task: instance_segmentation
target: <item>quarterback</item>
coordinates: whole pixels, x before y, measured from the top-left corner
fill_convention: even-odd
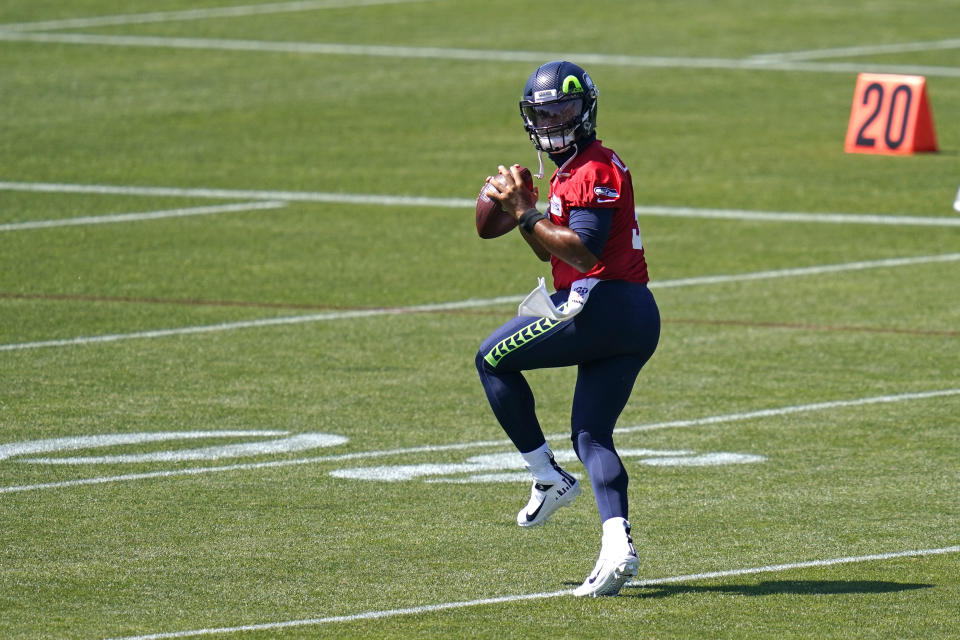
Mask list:
[[[602,528],[599,560],[575,594],[581,596],[616,595],[627,581],[637,574],[639,564],[628,519],[628,475],[613,444],[614,425],[630,397],[637,375],[656,349],[660,331],[660,313],[648,287],[648,272],[635,210],[632,179],[626,163],[596,137],[598,87],[580,66],[567,61],[552,61],[539,66],[528,79],[519,105],[524,126],[538,154],[546,153],[557,167],[551,178],[546,212],[536,209],[537,195],[524,186],[518,165],[498,167],[501,178],[488,180],[490,197],[498,200],[505,211],[516,216],[521,235],[537,257],[551,264],[554,293],[548,295],[542,283],[521,305],[518,315],[488,336],[475,357],[480,379],[495,416],[524,459],[533,481],[529,500],[516,517],[520,527],[539,526],[582,492],[578,479],[556,463],[536,415],[534,395],[522,372],[538,368],[577,366],[577,378],[572,400],[571,435],[574,450],[585,468],[596,500]]]

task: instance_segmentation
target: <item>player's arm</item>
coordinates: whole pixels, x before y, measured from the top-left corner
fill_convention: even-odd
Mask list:
[[[597,264],[608,234],[613,212],[601,209],[577,209],[571,212],[570,227],[555,225],[543,214],[537,210],[531,193],[523,187],[518,165],[514,165],[509,170],[502,166],[498,169],[506,179],[502,185],[492,182],[498,192],[490,194],[499,200],[504,209],[516,215],[524,238],[536,254],[544,261],[552,254],[584,274]]]
[[[525,231],[523,228],[520,228],[520,234],[540,260],[545,262],[549,261],[552,254],[550,251],[543,247],[534,235]]]
[[[613,211],[608,209],[583,208],[571,210],[569,227],[553,224],[549,219],[536,212],[527,211],[520,215],[528,218],[520,222],[521,232],[530,237],[528,241],[532,247],[534,242],[551,254],[570,265],[582,273],[586,273],[597,264],[610,230]]]

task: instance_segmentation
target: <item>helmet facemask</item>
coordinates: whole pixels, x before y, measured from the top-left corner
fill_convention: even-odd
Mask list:
[[[521,102],[521,109],[526,129],[535,145],[539,150],[551,153],[557,153],[565,151],[571,147],[579,137],[589,114],[584,112],[584,99],[576,97],[539,103]]]

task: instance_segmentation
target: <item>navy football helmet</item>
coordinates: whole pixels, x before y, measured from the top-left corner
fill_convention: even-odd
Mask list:
[[[571,148],[576,142],[593,134],[596,126],[598,89],[584,69],[568,61],[551,61],[540,66],[528,79],[519,105],[525,128],[536,149],[550,153],[562,153]]]

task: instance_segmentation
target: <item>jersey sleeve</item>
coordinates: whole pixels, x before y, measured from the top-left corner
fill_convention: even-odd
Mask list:
[[[578,176],[578,185],[573,194],[574,201],[570,202],[571,207],[591,209],[613,208],[619,205],[622,192],[622,175],[610,165],[598,162],[591,162],[583,167],[582,174]]]

